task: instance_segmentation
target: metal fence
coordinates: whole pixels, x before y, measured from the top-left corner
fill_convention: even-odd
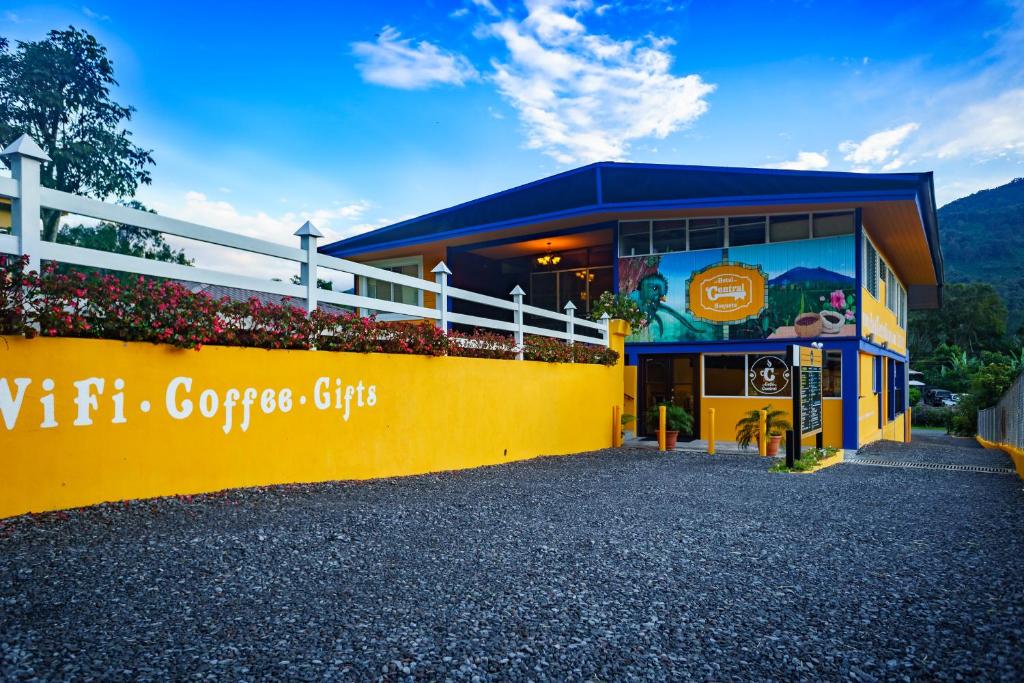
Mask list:
[[[451,286],[447,282],[452,273],[442,261],[433,268],[434,282],[318,253],[317,242],[323,235],[308,221],[294,233],[300,240],[297,248],[44,187],[40,183],[41,164],[51,159],[28,135],[23,135],[0,153],[11,164],[12,178],[0,177],[0,196],[12,200],[12,232],[8,235],[0,233],[0,253],[30,256],[32,269],[39,269],[42,260],[287,296],[303,301],[308,313],[318,308],[318,302],[432,321],[446,331],[454,324],[511,333],[515,338],[521,360],[525,334],[556,338],[571,344],[579,342],[610,344],[609,321],[606,313],[598,323],[576,317],[574,303],[567,302],[564,314],[524,304],[524,292],[518,285],[507,300]],[[119,224],[134,226],[238,250],[282,259],[299,265],[300,284],[152,260],[41,240],[41,210],[45,208]],[[316,285],[319,268],[396,284],[435,295],[435,307],[408,304],[320,288]],[[449,304],[456,299],[480,304],[502,311],[505,319],[455,313]],[[549,329],[539,324],[529,324],[527,319],[541,318],[545,323],[562,329]]]
[[[1024,449],[1024,373],[1022,373],[1005,393],[997,404],[993,407],[978,411],[978,435],[982,438],[995,443],[1008,445]]]

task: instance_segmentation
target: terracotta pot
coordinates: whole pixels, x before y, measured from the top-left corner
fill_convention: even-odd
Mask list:
[[[679,432],[666,430],[665,434],[666,446],[666,450],[671,450],[675,449],[677,442]]]
[[[844,315],[835,311],[822,311],[821,314],[823,330],[823,334],[839,334],[845,321]]]
[[[774,457],[778,454],[782,437],[781,435],[769,435],[766,447],[766,455]]]
[[[798,337],[806,338],[820,336],[823,326],[820,314],[813,312],[801,313],[795,320],[794,325],[795,331]]]

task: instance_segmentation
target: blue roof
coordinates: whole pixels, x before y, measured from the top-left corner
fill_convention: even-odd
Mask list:
[[[910,200],[917,200],[937,273],[942,274],[932,173],[898,173],[876,174],[837,172],[598,162],[323,246],[320,251],[335,256],[345,256],[557,219],[624,210],[684,208]]]

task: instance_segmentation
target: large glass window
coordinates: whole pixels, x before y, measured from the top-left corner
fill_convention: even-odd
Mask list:
[[[686,219],[681,219],[653,221],[653,245],[654,253],[664,253],[682,251],[686,250]]]
[[[854,216],[856,215],[852,212],[840,212],[838,213],[817,213],[813,215],[813,236],[817,238],[834,236],[854,233],[855,229]]]
[[[766,219],[762,216],[749,216],[729,218],[729,245],[732,247],[766,243]]]
[[[710,219],[690,219],[689,224],[689,250],[723,248],[725,244],[725,218],[712,218]]]
[[[704,368],[704,393],[708,396],[745,396],[746,372],[746,360],[743,354],[704,354],[703,358]]]
[[[646,255],[651,253],[650,234],[650,221],[630,221],[619,223],[619,231],[620,255],[625,256]]]

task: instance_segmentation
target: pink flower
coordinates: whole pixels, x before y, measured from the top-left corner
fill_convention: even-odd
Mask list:
[[[837,289],[830,294],[832,307],[838,310],[846,308],[846,298],[843,291]]]
[[[847,310],[845,314],[845,318],[848,320],[853,320],[855,316],[855,315],[852,310]]]

